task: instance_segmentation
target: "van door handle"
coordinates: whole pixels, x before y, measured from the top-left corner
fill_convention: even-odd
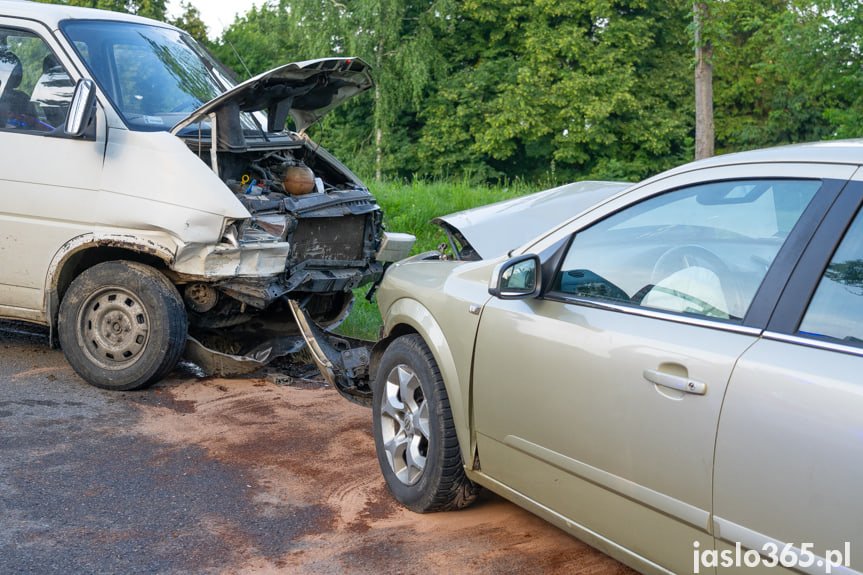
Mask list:
[[[654,384],[685,392],[700,395],[706,394],[707,386],[705,383],[659,371],[645,369],[643,375],[646,379]]]

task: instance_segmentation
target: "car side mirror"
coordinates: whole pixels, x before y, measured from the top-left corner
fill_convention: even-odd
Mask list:
[[[93,105],[96,93],[94,81],[84,78],[77,82],[66,118],[64,129],[65,134],[70,137],[90,136],[90,128],[94,121],[95,109]]]
[[[491,295],[501,299],[522,299],[534,297],[540,294],[541,282],[541,263],[538,255],[527,255],[514,258],[500,264],[495,268],[488,290]]]

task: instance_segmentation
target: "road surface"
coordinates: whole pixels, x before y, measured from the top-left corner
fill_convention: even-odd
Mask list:
[[[191,364],[182,364],[169,378],[150,389],[137,392],[108,392],[89,386],[74,374],[60,351],[49,349],[45,330],[0,321],[0,574],[81,574],[403,574],[460,573],[500,575],[530,573],[628,574],[633,572],[540,519],[487,492],[475,506],[461,512],[415,515],[396,504],[386,489],[375,459],[370,410],[351,404],[321,382],[277,376],[229,380],[201,377]]]

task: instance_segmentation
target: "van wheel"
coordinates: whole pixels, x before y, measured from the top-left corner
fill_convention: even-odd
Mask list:
[[[412,334],[398,338],[386,350],[382,358],[374,385],[373,406],[373,427],[377,457],[388,488],[397,500],[410,510],[420,513],[461,509],[471,504],[477,497],[481,487],[467,478],[444,383],[432,353],[419,335]]]
[[[143,388],[161,379],[176,365],[185,347],[187,331],[187,320],[183,301],[174,285],[162,274],[150,266],[130,261],[112,261],[98,264],[84,271],[72,282],[61,303],[58,321],[59,339],[66,358],[76,372],[91,385],[107,389],[130,390]]]

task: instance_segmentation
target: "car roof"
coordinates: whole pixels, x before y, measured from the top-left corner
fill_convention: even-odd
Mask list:
[[[764,163],[813,163],[859,165],[863,164],[863,139],[850,139],[788,145],[720,155],[686,164],[669,170],[642,182],[638,186],[667,177],[700,169],[733,165]]]
[[[43,23],[53,30],[57,29],[60,22],[66,20],[75,19],[121,21],[163,26],[174,28],[168,24],[151,19],[119,12],[56,4],[47,4],[22,0],[0,0],[0,15],[8,17],[16,17],[29,19]]]

